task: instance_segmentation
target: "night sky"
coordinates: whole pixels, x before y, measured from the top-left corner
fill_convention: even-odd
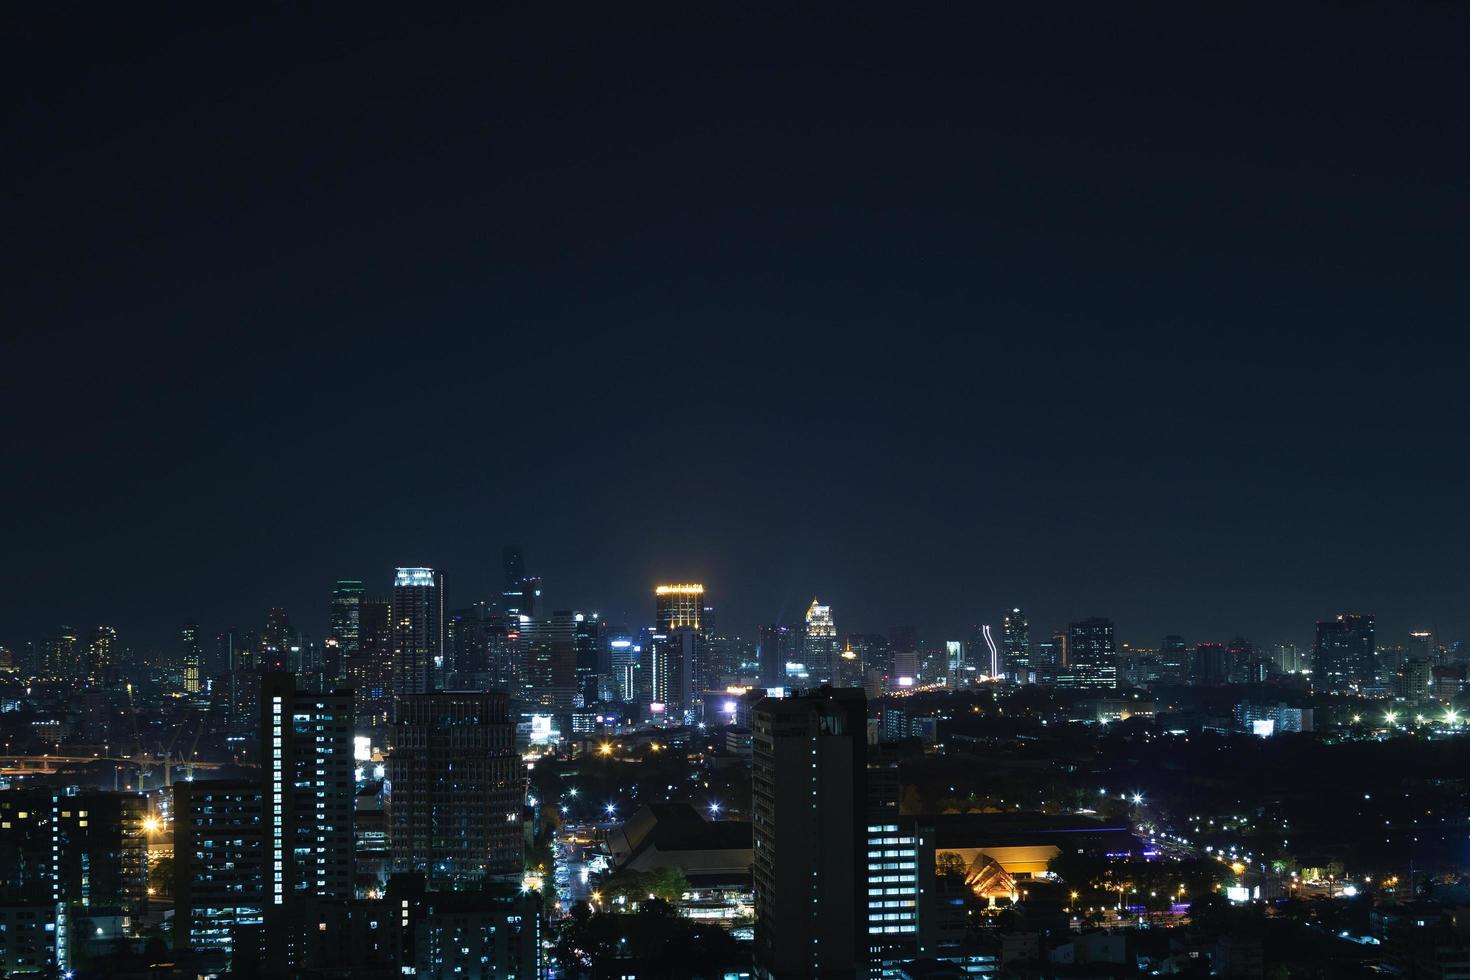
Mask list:
[[[663,17],[547,4],[537,22],[409,7],[369,17],[290,4],[232,8],[12,5],[2,12],[4,218],[0,367],[0,644],[17,646],[66,624],[115,623],[128,646],[170,644],[180,621],[258,629],[272,604],[320,636],[333,579],[358,576],[385,593],[395,564],[443,567],[454,606],[499,593],[501,546],[519,542],[553,606],[646,622],[655,580],[703,580],[732,633],[830,601],[842,631],[912,623],[938,641],[1023,604],[1037,633],[1086,615],[1112,615],[1123,640],[1310,640],[1312,622],[1350,608],[1378,613],[1380,644],[1427,625],[1451,640],[1469,632],[1465,325],[1470,302],[1470,8],[1456,4],[1157,7],[1087,4],[957,12],[800,14],[733,5]]]

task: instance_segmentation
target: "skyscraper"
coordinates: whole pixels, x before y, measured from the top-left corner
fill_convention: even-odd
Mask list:
[[[446,889],[494,878],[516,878],[524,871],[521,815],[524,796],[522,765],[515,744],[515,727],[509,715],[509,696],[503,693],[440,692],[407,696],[400,702],[393,749],[387,763],[390,791],[387,795],[390,847],[395,870],[426,873],[432,886]]]
[[[1191,675],[1191,658],[1184,636],[1170,634],[1164,637],[1160,644],[1158,656],[1161,678],[1174,683],[1182,682]]]
[[[521,616],[518,641],[525,653],[527,695],[532,703],[561,710],[570,710],[574,705],[577,688],[576,663],[576,614],[570,610],[554,611],[547,619],[531,619]]]
[[[1068,632],[1066,664],[1058,673],[1058,686],[1080,688],[1115,688],[1117,684],[1117,661],[1114,640],[1114,626],[1111,620],[1104,618],[1091,618],[1070,624]]]
[[[805,615],[805,654],[807,666],[813,677],[834,681],[841,671],[840,648],[837,639],[837,633],[830,605],[821,605],[815,597]]]
[[[320,694],[298,690],[295,675],[280,672],[262,678],[261,713],[262,763],[266,773],[269,806],[267,818],[272,866],[281,873],[274,876],[268,906],[281,909],[292,896],[312,895],[325,898],[350,898],[353,893],[353,821],[354,815],[353,740],[353,694],[349,689]]]
[[[261,654],[258,660],[261,671],[278,672],[291,670],[291,648],[295,639],[286,609],[279,607],[272,607],[268,614],[267,624],[261,640]]]
[[[527,574],[521,548],[513,545],[504,547],[502,557],[504,582],[502,594],[503,613],[512,618],[521,616],[536,617],[538,601],[541,593],[541,579]]]
[[[190,621],[182,627],[180,635],[182,671],[182,685],[185,693],[197,693],[201,688],[202,660],[201,645],[197,623]]]
[[[444,652],[442,575],[436,575],[432,568],[401,567],[396,571],[392,602],[394,694],[399,697],[432,691],[438,678],[437,670],[442,667]]]
[[[655,588],[655,627],[657,632],[666,634],[679,627],[701,629],[702,617],[705,604],[703,584],[662,584]]]
[[[574,616],[574,647],[576,687],[584,705],[599,700],[599,683],[606,661],[602,619],[598,614],[579,614]]]
[[[291,939],[293,922],[310,898],[347,899],[353,895],[353,828],[355,787],[352,770],[352,691],[323,694],[299,691],[293,674],[278,672],[261,677],[260,716],[262,779],[239,782],[203,781],[175,784],[175,946],[180,948],[217,949],[254,959],[262,954],[269,970],[286,973],[295,968],[299,948]]]
[[[753,711],[753,802],[755,926],[754,959],[756,977],[769,979],[804,976],[853,976],[864,959],[861,951],[868,938],[869,900],[865,887],[867,806],[866,763],[866,704],[861,690],[825,688],[789,698],[764,698]]]
[[[1321,690],[1342,691],[1357,689],[1375,680],[1375,659],[1374,618],[1372,614],[1341,614],[1336,619],[1317,623],[1313,656],[1313,686]]]
[[[1191,673],[1192,682],[1197,686],[1214,687],[1223,685],[1230,681],[1230,656],[1225,646],[1217,642],[1207,642],[1196,645]]]
[[[363,598],[359,604],[359,644],[357,653],[346,658],[346,673],[349,684],[356,692],[356,712],[368,727],[384,724],[391,717],[393,696],[394,636],[391,604],[388,600]]]
[[[360,606],[364,596],[363,582],[357,580],[338,580],[333,588],[330,611],[330,636],[335,642],[340,657],[350,657],[356,654],[360,647]]]
[[[1004,616],[1002,627],[1002,647],[1004,662],[1004,672],[1023,684],[1029,681],[1032,664],[1029,621],[1021,608],[1015,606]]]
[[[109,671],[115,666],[116,660],[117,630],[112,626],[100,625],[95,628],[92,640],[88,647],[85,674],[87,682],[94,685],[103,683]]]

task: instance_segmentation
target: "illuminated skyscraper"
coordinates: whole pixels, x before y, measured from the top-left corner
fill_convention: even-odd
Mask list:
[[[705,604],[703,584],[671,584],[657,586],[655,590],[655,627],[658,632],[666,634],[677,628],[686,627],[698,630],[702,628],[702,616]]]
[[[805,624],[804,649],[805,662],[813,677],[835,682],[841,670],[840,651],[831,606],[822,605],[814,598],[806,613]]]
[[[360,645],[360,605],[364,596],[363,582],[356,580],[338,580],[333,589],[330,612],[330,636],[334,641],[340,657],[351,657],[358,652]]]
[[[1002,672],[1014,677],[1018,681],[1024,683],[1028,681],[1032,665],[1029,621],[1021,607],[1013,608],[1005,615],[1002,626],[1002,651],[1003,655]]]
[[[399,697],[430,692],[434,689],[444,657],[443,577],[430,568],[401,567],[396,570],[392,604],[394,653],[393,658],[394,694]]]
[[[200,638],[197,624],[191,621],[185,624],[181,630],[180,638],[181,642],[182,674],[183,688],[186,693],[197,693],[201,688],[202,659]]]
[[[117,631],[113,626],[99,625],[95,630],[88,648],[85,669],[86,680],[91,684],[99,684],[103,682],[109,670],[114,666],[116,657]]]
[[[1376,666],[1375,662],[1374,617],[1370,614],[1341,614],[1336,619],[1317,622],[1313,668],[1313,686],[1319,690],[1345,691],[1359,688],[1374,681]]]
[[[599,682],[607,667],[606,646],[604,641],[602,620],[598,614],[579,614],[574,615],[574,645],[576,689],[585,705],[599,700]]]
[[[1065,666],[1058,670],[1058,687],[1089,688],[1115,688],[1117,684],[1117,663],[1113,622],[1105,618],[1093,618],[1069,624]]]

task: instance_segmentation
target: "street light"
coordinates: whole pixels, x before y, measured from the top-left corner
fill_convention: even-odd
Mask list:
[[[713,801],[707,806],[712,816],[718,816],[721,810],[721,805],[718,801]]]

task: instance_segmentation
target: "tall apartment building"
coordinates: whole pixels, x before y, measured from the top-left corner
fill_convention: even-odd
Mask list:
[[[175,785],[175,944],[177,948],[216,949],[263,962],[269,970],[290,971],[298,951],[288,926],[307,900],[352,898],[355,794],[352,746],[353,692],[317,693],[297,690],[295,675],[274,672],[261,677],[260,716],[262,776],[258,782],[187,782]]]
[[[387,804],[390,847],[394,870],[425,873],[432,888],[451,888],[490,879],[519,877],[524,869],[521,816],[524,797],[524,778],[506,693],[438,692],[402,698],[387,767]]]
[[[866,940],[866,765],[866,704],[862,690],[825,688],[786,699],[764,698],[753,711],[753,804],[755,924],[754,962],[756,977],[853,976],[865,958]]]

